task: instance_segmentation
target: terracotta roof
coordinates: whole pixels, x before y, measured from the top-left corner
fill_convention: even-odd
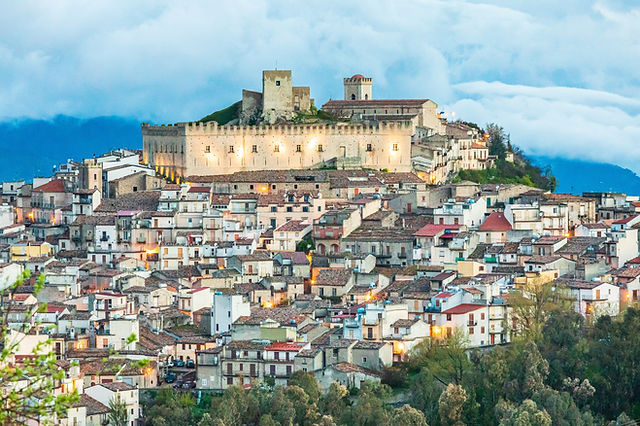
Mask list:
[[[478,228],[479,231],[507,231],[512,229],[512,225],[507,219],[502,212],[492,212],[483,222]]]
[[[436,235],[441,232],[448,230],[457,230],[462,226],[458,224],[451,225],[435,224],[427,224],[418,230],[414,235],[421,237],[432,237]]]
[[[315,280],[315,285],[328,286],[344,286],[348,283],[352,276],[352,271],[347,269],[323,269],[319,271],[319,272]]]
[[[53,193],[65,193],[67,192],[65,188],[64,181],[61,179],[57,179],[49,182],[32,190],[35,191]]]
[[[322,109],[340,108],[348,108],[360,106],[375,106],[404,107],[419,107],[430,100],[428,99],[390,99],[388,100],[331,100],[325,103],[322,107]]]
[[[306,224],[299,220],[290,220],[284,224],[277,228],[276,228],[274,232],[299,232],[303,231],[311,225]]]
[[[463,314],[474,311],[481,308],[486,307],[486,305],[468,304],[461,304],[441,312],[443,313],[441,314]]]
[[[361,74],[355,74],[351,77],[351,79],[362,80],[360,79],[365,79],[365,77]]]
[[[269,351],[278,351],[295,352],[299,352],[307,344],[302,342],[275,342],[264,348]]]

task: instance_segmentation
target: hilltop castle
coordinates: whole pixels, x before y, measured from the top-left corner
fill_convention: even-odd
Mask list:
[[[372,100],[372,79],[358,74],[344,80],[344,101],[331,100],[322,107],[324,111],[337,117],[336,121],[317,120],[307,124],[291,124],[300,113],[311,115],[314,103],[308,86],[302,87],[292,86],[291,70],[266,70],[262,76],[262,92],[243,90],[241,107],[235,124],[222,126],[214,122],[154,126],[142,123],[143,149],[143,160],[164,175],[170,178],[231,173],[247,170],[302,169],[322,167],[387,169],[391,171],[411,171],[411,139],[442,132],[443,124],[437,113],[437,104],[427,99],[391,100]]]

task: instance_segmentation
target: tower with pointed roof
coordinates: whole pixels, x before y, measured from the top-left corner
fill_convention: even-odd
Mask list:
[[[349,78],[344,78],[344,100],[372,100],[372,78],[367,78],[360,74],[356,74]]]

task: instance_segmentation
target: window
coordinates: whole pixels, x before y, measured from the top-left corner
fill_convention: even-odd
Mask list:
[[[318,153],[319,152],[323,152],[323,145],[321,144],[319,144],[317,148]]]
[[[452,314],[447,314],[447,321],[451,321],[452,319]]]
[[[470,327],[469,330],[469,334],[474,334],[474,327]]]
[[[257,145],[253,145],[252,148],[252,153],[256,153],[258,152],[257,147]]]
[[[399,151],[398,144],[396,143],[395,142],[392,146],[392,150],[395,151]]]
[[[296,145],[296,152],[301,152],[301,145]]]
[[[287,212],[293,212],[293,207],[291,206],[287,206],[286,209]]]
[[[134,191],[132,192],[137,192],[138,189],[137,186],[133,186],[132,190]]]
[[[485,328],[483,325],[481,328],[481,333],[484,334],[485,332]]]
[[[231,153],[234,153],[234,146],[229,146],[229,151],[227,152]]]
[[[362,357],[362,361],[363,363],[367,363],[367,357]]]
[[[303,212],[309,212],[309,207],[307,206],[303,206],[302,209]]]
[[[280,152],[280,145],[278,144],[277,143],[274,147],[274,152]]]
[[[205,146],[205,153],[209,153],[211,152],[210,147],[210,145],[206,145],[208,146]]]
[[[372,150],[372,144],[367,144],[366,146],[366,150],[367,152],[371,152]]]
[[[250,186],[249,184],[249,189],[252,190],[254,189],[254,185],[252,183]]]
[[[233,385],[233,379],[232,377],[228,377],[227,380],[227,385]]]
[[[280,85],[280,80],[276,80],[275,84],[279,87]]]
[[[271,212],[277,212],[277,206],[271,206]]]

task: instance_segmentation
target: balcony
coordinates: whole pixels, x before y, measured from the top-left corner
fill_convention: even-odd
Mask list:
[[[146,236],[144,235],[138,235],[136,238],[136,242],[139,243],[146,243]]]
[[[468,326],[471,327],[477,326],[478,322],[474,320],[474,321],[469,320],[467,323]]]
[[[109,240],[109,236],[107,235],[103,235],[100,237],[100,241],[105,242]]]

